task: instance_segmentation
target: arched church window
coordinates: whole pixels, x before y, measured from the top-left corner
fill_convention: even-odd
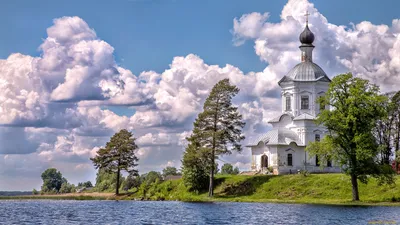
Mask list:
[[[291,109],[291,98],[292,97],[288,96],[286,98],[286,111],[290,111]]]
[[[316,142],[320,142],[320,134],[315,134],[315,140]]]
[[[309,96],[301,96],[301,109],[309,109]]]
[[[291,153],[290,152],[287,156],[287,162],[288,166],[293,166],[293,157]]]

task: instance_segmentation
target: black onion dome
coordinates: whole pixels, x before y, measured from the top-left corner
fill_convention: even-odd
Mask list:
[[[313,33],[310,30],[307,24],[303,32],[300,34],[299,39],[302,44],[312,44],[315,38]]]

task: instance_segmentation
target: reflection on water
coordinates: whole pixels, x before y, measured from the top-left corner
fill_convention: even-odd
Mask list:
[[[193,203],[171,202],[146,202],[124,201],[63,201],[47,200],[9,200],[0,202],[0,224],[400,224],[400,207],[358,207],[291,204],[249,203]]]

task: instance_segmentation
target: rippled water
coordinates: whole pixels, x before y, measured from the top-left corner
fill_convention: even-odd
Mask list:
[[[400,207],[354,207],[288,204],[252,203],[193,203],[171,202],[146,202],[124,201],[70,201],[62,200],[58,201],[52,200],[7,200],[0,202],[0,224],[400,224]]]

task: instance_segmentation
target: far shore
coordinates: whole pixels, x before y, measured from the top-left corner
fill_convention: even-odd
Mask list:
[[[146,201],[170,201],[193,202],[246,202],[269,203],[308,204],[312,204],[352,206],[400,206],[400,176],[396,176],[396,184],[392,185],[387,185],[379,184],[375,179],[370,179],[368,184],[359,183],[361,201],[355,202],[351,200],[351,186],[349,177],[343,174],[313,174],[306,176],[297,174],[295,175],[257,175],[253,176],[245,175],[218,175],[216,178],[215,196],[211,198],[207,196],[207,192],[196,193],[188,191],[182,180],[169,180],[144,186],[124,192],[118,195],[110,192],[90,192],[59,194],[33,195],[9,196],[0,196],[0,200],[38,200],[42,199],[53,200],[123,200]]]

